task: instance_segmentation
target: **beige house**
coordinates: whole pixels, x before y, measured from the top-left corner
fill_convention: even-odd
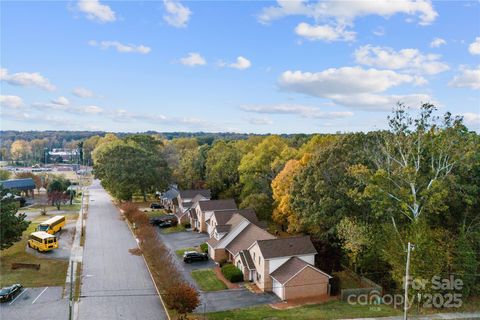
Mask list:
[[[214,200],[196,201],[193,205],[189,213],[190,218],[190,222],[193,229],[199,232],[208,232],[207,222],[212,216],[215,211],[222,210],[236,210],[238,209],[234,200],[232,199],[227,199],[223,200]]]
[[[257,239],[274,239],[275,237],[257,225],[258,220],[250,216],[248,211],[243,212],[246,216],[242,215],[242,210],[231,213],[229,212],[215,212],[213,217],[215,225],[211,234],[211,238],[206,241],[209,249],[209,255],[214,261],[218,262],[224,260],[231,261],[233,262],[236,256],[243,250],[247,249]],[[231,217],[223,224],[216,224],[226,217]]]
[[[244,279],[254,282],[263,291],[273,292],[283,300],[325,295],[329,294],[329,282],[330,276],[318,269],[314,267],[314,258],[316,251],[308,236],[300,236],[300,237],[264,239],[255,241],[247,250],[242,250],[239,254],[234,257],[234,263],[244,274]]]
[[[209,189],[194,189],[192,190],[181,190],[177,191],[176,206],[174,211],[176,216],[179,223],[183,223],[190,222],[189,212],[192,207],[196,202],[201,201],[206,201],[211,199],[211,193]]]

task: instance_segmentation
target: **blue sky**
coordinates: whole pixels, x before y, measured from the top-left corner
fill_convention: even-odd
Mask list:
[[[1,1],[1,130],[31,130],[180,131],[226,131],[268,133],[363,131],[385,128],[387,115],[398,100],[416,109],[421,102],[433,102],[443,111],[463,115],[467,126],[478,131],[480,124],[480,2],[406,0],[396,1],[214,1],[80,1]]]

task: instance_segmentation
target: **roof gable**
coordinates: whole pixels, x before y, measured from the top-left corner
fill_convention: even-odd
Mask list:
[[[285,284],[295,277],[307,268],[310,268],[328,278],[331,278],[331,276],[316,268],[310,264],[296,257],[292,257],[269,275],[281,284]]]
[[[265,239],[274,239],[275,237],[266,231],[251,223],[238,234],[226,247],[227,250],[233,254],[231,255],[236,255],[240,251],[244,250],[250,247],[252,243],[258,240]],[[242,221],[246,219],[242,217]]]
[[[296,236],[298,237],[281,238],[266,240],[261,240],[257,241],[260,250],[264,259],[268,259],[280,257],[284,257],[300,255],[311,254],[316,254],[317,252],[312,243],[309,236]]]
[[[192,199],[197,195],[199,194],[209,199],[211,198],[211,191],[208,189],[190,189],[186,190],[179,190],[178,192],[179,196],[183,199]]]
[[[218,210],[233,209],[231,210],[237,209],[236,202],[232,199],[225,199],[223,200],[212,200],[200,201],[199,200],[198,205],[202,211],[213,211]]]

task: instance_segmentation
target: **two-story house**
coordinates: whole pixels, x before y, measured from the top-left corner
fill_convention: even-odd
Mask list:
[[[226,199],[222,200],[212,200],[198,201],[192,204],[192,208],[189,212],[191,227],[200,232],[208,232],[206,221],[210,219],[215,211],[220,210],[236,210],[238,209],[234,200],[232,199]]]
[[[214,219],[215,225],[211,234],[211,238],[206,242],[208,246],[208,252],[211,259],[217,262],[224,260],[233,262],[236,256],[243,250],[249,248],[252,243],[259,239],[273,239],[275,237],[257,225],[258,221],[257,218],[250,215],[251,211],[238,211],[232,210],[232,214],[225,212],[215,212],[211,219]],[[230,218],[223,222],[222,218]],[[218,222],[223,223],[218,225]]]
[[[308,236],[300,236],[296,237],[256,240],[247,250],[243,250],[234,258],[234,264],[243,272],[245,277],[254,282],[261,290],[273,292],[283,300],[325,295],[329,294],[329,280],[331,276],[314,267],[314,257],[317,252]]]
[[[192,207],[196,202],[201,201],[206,201],[211,199],[211,193],[209,189],[193,189],[191,190],[179,190],[178,192],[177,199],[176,210],[174,211],[179,223],[189,222],[189,212]]]

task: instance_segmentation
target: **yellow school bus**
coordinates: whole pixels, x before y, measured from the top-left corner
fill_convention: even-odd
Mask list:
[[[39,224],[37,228],[37,231],[42,231],[46,232],[50,234],[54,234],[62,229],[65,225],[65,217],[60,215],[57,215]]]
[[[46,232],[41,231],[37,231],[30,234],[28,241],[28,246],[41,252],[44,252],[52,250],[58,248],[58,244],[56,236],[50,234]]]

